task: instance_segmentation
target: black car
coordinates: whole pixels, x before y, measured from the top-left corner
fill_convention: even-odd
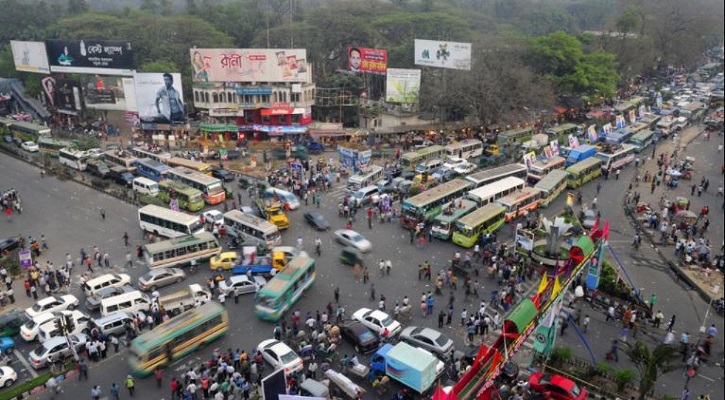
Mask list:
[[[416,175],[415,171],[404,171],[400,176],[404,178],[406,180],[413,180],[413,179]]]
[[[111,168],[108,174],[107,173],[107,177],[111,179],[115,182],[121,185],[128,187],[132,187],[134,176],[130,173],[124,168],[120,166]]]
[[[305,219],[311,226],[320,231],[330,230],[330,225],[323,215],[316,211],[312,211],[304,214]]]
[[[222,168],[216,168],[212,169],[212,176],[216,178],[220,179],[225,182],[229,182],[234,180],[235,178],[234,174],[227,170]]]
[[[356,353],[367,354],[374,352],[379,348],[380,342],[376,334],[361,323],[357,321],[352,321],[342,326],[341,332],[342,337],[352,345]]]
[[[0,240],[0,254],[4,254],[6,252],[10,252],[20,247],[20,244],[19,237],[15,236],[17,237],[11,237],[6,239]]]
[[[97,176],[101,178],[107,178],[110,172],[110,170],[104,162],[100,161],[91,161],[93,162],[88,162],[86,167],[86,171],[93,175]]]
[[[385,174],[387,178],[387,179],[391,180],[394,178],[401,176],[403,172],[401,168],[397,167],[389,167],[389,168],[385,170]]]

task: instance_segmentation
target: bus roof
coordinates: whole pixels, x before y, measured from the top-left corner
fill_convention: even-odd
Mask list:
[[[445,146],[445,148],[450,150],[453,149],[457,149],[471,144],[480,143],[482,144],[482,141],[477,139],[465,139],[463,140],[454,142]]]
[[[543,169],[551,165],[563,164],[567,161],[566,160],[565,158],[557,155],[549,158],[543,163],[539,162],[537,162],[532,165],[532,169]]]
[[[533,132],[533,130],[530,126],[526,128],[512,129],[499,133],[499,136],[503,136],[503,137],[520,134],[524,133]]]
[[[187,245],[199,242],[207,242],[212,240],[216,240],[215,236],[210,232],[205,231],[195,234],[182,236],[158,242],[147,244],[143,246],[146,250],[147,253],[154,254],[159,253],[157,252],[184,245]],[[198,217],[194,217],[195,221]]]
[[[469,198],[474,197],[480,199],[485,199],[489,198],[493,194],[498,193],[516,186],[525,185],[525,181],[522,179],[514,177],[507,177],[472,190],[468,192]]]
[[[541,191],[535,188],[529,187],[524,187],[522,190],[511,193],[497,200],[498,203],[505,206],[509,206],[516,202],[517,200],[528,197],[533,194],[539,193]]]
[[[209,169],[211,168],[211,165],[207,163],[196,161],[194,161],[179,157],[171,157],[166,159],[166,163],[171,166],[181,166],[190,168]]]
[[[654,135],[654,131],[650,129],[645,129],[637,133],[630,138],[630,140],[643,140],[648,138],[649,137]]]
[[[76,157],[84,157],[88,154],[84,151],[72,147],[68,148],[63,148],[59,149],[59,154],[61,153],[70,155]]]
[[[542,191],[548,192],[554,189],[562,180],[566,180],[568,174],[565,170],[561,169],[556,169],[551,171],[540,180],[534,187]]]
[[[206,185],[217,183],[221,184],[221,180],[218,179],[197,171],[184,167],[175,167],[170,169],[169,173],[172,176],[176,175],[176,176],[189,178]]]
[[[248,224],[248,225],[257,227],[259,229],[264,233],[272,233],[278,231],[278,227],[270,222],[250,214],[246,214],[238,210],[232,210],[225,213],[224,214],[225,219],[235,220],[235,221]]]
[[[460,218],[461,216],[466,214],[473,209],[477,207],[477,203],[471,200],[465,199],[459,199],[447,204],[443,208],[444,212],[442,212],[434,218],[434,221],[438,221],[445,224],[448,224]],[[460,202],[460,207],[456,206],[454,211],[450,214],[446,214],[445,211],[450,204],[459,204]]]
[[[420,207],[447,196],[453,192],[466,189],[471,184],[462,179],[457,178],[429,189],[404,201],[406,203],[416,207]]]
[[[526,173],[526,166],[522,164],[513,163],[491,169],[474,173],[465,177],[465,179],[476,184],[496,178],[500,176],[508,176],[520,172]]]
[[[601,159],[594,157],[590,157],[586,159],[576,163],[567,168],[566,167],[566,172],[572,174],[578,174],[587,169],[593,166],[601,164]]]
[[[143,158],[138,160],[139,165],[144,165],[152,168],[162,170],[162,171],[167,170],[165,171],[172,170],[170,169],[172,168],[165,164],[149,158]]]
[[[33,123],[22,121],[16,121],[14,120],[10,122],[11,127],[19,127],[19,128],[29,132],[35,131],[39,135],[51,135],[51,128],[41,125]]]
[[[188,195],[197,194],[201,194],[201,191],[184,184],[184,183],[172,180],[167,179],[160,182],[158,182],[159,187],[166,187],[170,188],[179,193]]]
[[[635,148],[636,146],[628,143],[624,143],[612,149],[612,147],[607,147],[605,146],[602,150],[597,153],[599,155],[607,155],[607,156],[616,154],[628,151]]]
[[[104,156],[107,156],[124,160],[128,160],[132,161],[137,159],[134,155],[127,151],[123,150],[117,150],[119,149],[115,150],[111,150],[104,152]]]
[[[370,165],[365,172],[361,170],[361,171],[354,175],[353,176],[365,177],[373,175],[378,173],[383,170],[383,166],[374,165]]]
[[[306,272],[310,264],[314,264],[314,260],[305,252],[301,252],[296,256],[290,260],[288,264],[271,279],[258,293],[263,296],[275,297],[284,292],[298,280],[298,278]]]
[[[569,123],[565,123],[558,126],[546,130],[554,134],[559,134],[559,133],[579,128],[579,126],[575,124]]]
[[[474,227],[478,225],[483,221],[487,220],[499,214],[503,214],[505,211],[504,207],[496,203],[490,203],[486,205],[459,219],[457,223],[461,225],[470,227]]]
[[[132,341],[131,346],[137,353],[143,353],[164,343],[168,340],[168,336],[173,333],[182,333],[188,330],[192,327],[198,326],[200,322],[209,320],[226,311],[225,307],[215,302],[208,302],[200,306],[186,311],[160,324],[153,329],[144,333],[137,337]]]
[[[171,154],[162,150],[158,150],[154,151],[140,147],[134,147],[131,151],[135,153],[138,153],[144,155],[152,155],[159,158],[166,159],[171,158]]]
[[[198,220],[199,217],[197,216],[176,211],[163,207],[152,204],[149,204],[139,209],[139,214],[141,212],[168,219],[172,218],[182,220],[182,219],[188,221],[188,222]]]

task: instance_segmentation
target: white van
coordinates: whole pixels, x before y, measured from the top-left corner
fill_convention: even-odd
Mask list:
[[[434,160],[430,160],[419,163],[416,167],[415,172],[419,174],[421,174],[424,172],[429,172],[429,173],[443,165],[443,161],[439,159],[432,159]]]
[[[82,287],[88,297],[95,295],[97,291],[103,288],[110,287],[110,286],[119,287],[130,283],[130,276],[127,274],[106,274],[90,279],[83,284]]]
[[[89,328],[90,316],[78,310],[71,311],[66,311],[60,312],[64,315],[70,315],[74,323],[74,330],[69,334],[86,333]],[[42,343],[46,342],[46,341],[55,337],[61,337],[62,333],[56,328],[55,319],[43,323],[39,329],[38,339]]]
[[[127,293],[126,293],[101,300],[101,308],[100,306],[101,315],[105,317],[112,313],[119,312],[125,312],[134,314],[139,311],[147,311],[151,303],[149,296],[139,290]]]
[[[352,200],[355,201],[356,205],[359,206],[365,205],[370,203],[375,204],[379,201],[380,195],[380,189],[376,186],[368,186],[358,190],[353,193]]]
[[[274,187],[268,187],[263,193],[263,198],[275,198],[283,204],[287,204],[292,211],[300,207],[300,203],[297,197],[293,194],[287,191]]]
[[[132,184],[133,190],[139,193],[155,197],[159,194],[159,187],[158,183],[150,179],[143,177],[138,177],[134,179]]]

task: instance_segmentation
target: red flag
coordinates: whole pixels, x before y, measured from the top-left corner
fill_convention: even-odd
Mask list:
[[[609,221],[607,220],[604,225],[603,232],[603,236],[605,240],[608,240],[609,236],[610,228]]]
[[[594,223],[593,227],[591,228],[591,232],[593,233],[597,231],[599,228],[599,218],[597,218]]]

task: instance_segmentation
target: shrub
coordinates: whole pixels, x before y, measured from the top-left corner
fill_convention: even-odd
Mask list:
[[[102,179],[96,178],[95,178],[91,180],[91,185],[95,188],[97,188],[103,190],[107,189],[110,185],[111,184],[107,181]]]
[[[26,381],[21,384],[14,386],[0,394],[0,400],[6,400],[15,398],[32,389],[36,387],[44,384],[52,376],[52,372],[46,372],[33,379]]]
[[[636,376],[636,372],[631,369],[621,369],[614,372],[614,381],[616,385],[618,392],[623,392],[626,386],[630,384],[634,380]]]
[[[555,347],[552,352],[549,362],[552,366],[559,366],[563,364],[568,363],[571,359],[573,355],[573,352],[571,348],[563,347]]]

